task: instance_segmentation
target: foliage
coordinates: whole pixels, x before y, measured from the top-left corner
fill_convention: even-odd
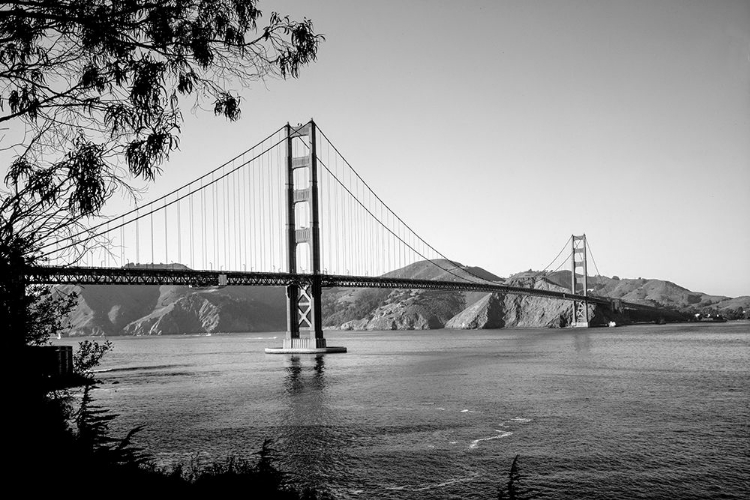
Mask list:
[[[350,313],[353,317],[353,318],[360,319],[372,314],[374,310],[381,306],[383,302],[389,294],[391,290],[368,289],[366,290],[362,290],[356,302],[351,306]]]
[[[81,231],[86,217],[98,215],[106,201],[119,189],[131,193],[132,179],[153,180],[179,142],[183,106],[208,109],[233,122],[241,116],[240,88],[267,77],[297,77],[301,67],[315,60],[322,36],[315,34],[310,20],[298,22],[274,12],[263,19],[257,0],[11,0],[0,5],[0,158],[9,160],[0,197],[0,322],[9,333],[9,358],[22,360],[28,345],[40,345],[63,327],[63,314],[75,300],[75,296],[58,296],[48,288],[27,288],[24,282],[25,267],[44,262],[44,246]],[[63,420],[70,415],[69,392],[50,393],[32,377],[27,363],[19,362],[20,385],[12,387],[8,401],[11,428],[19,430],[23,443],[8,450],[19,464],[33,463],[41,457],[56,465],[75,460],[83,441],[96,449],[118,450],[96,436],[104,436],[109,416],[87,403],[78,421],[78,444],[74,446],[72,434]],[[111,344],[83,343],[75,358],[76,370],[91,378],[92,369]],[[74,264],[83,249],[84,242],[76,240],[67,261]]]
[[[78,448],[84,452],[90,454],[102,463],[138,466],[145,464],[150,458],[139,448],[132,446],[132,437],[143,428],[137,427],[133,429],[122,439],[111,438],[109,430],[109,422],[118,416],[94,403],[90,392],[96,387],[88,383],[84,389],[79,409],[75,415],[76,435]]]
[[[57,235],[82,217],[97,213],[116,189],[124,186],[125,171],[138,179],[153,180],[171,151],[176,150],[182,119],[181,103],[188,99],[194,109],[207,106],[216,114],[233,121],[241,116],[241,97],[230,85],[244,86],[268,76],[297,77],[302,66],[315,60],[322,36],[314,33],[311,20],[294,21],[273,11],[263,26],[257,0],[62,0],[51,2],[6,1],[0,12],[0,126],[7,124],[24,133],[3,145],[14,156],[5,180],[9,190],[0,205],[0,241],[13,233],[38,242]]]
[[[48,286],[31,286],[27,288],[26,293],[29,303],[26,316],[25,341],[26,345],[35,346],[47,344],[50,337],[64,330],[69,324],[69,314],[76,305],[78,296],[75,292],[67,293],[59,288],[55,288]]]
[[[0,127],[10,131],[0,135],[0,155],[10,160],[0,193],[0,321],[13,334],[12,347],[20,350],[26,341],[27,315],[36,299],[25,296],[24,267],[42,262],[48,245],[82,231],[85,218],[99,214],[105,202],[120,189],[130,193],[132,179],[153,180],[171,153],[179,146],[183,106],[208,109],[232,122],[241,116],[240,88],[267,77],[298,77],[301,67],[315,60],[322,37],[314,32],[311,20],[296,21],[274,12],[264,18],[256,0],[59,0],[34,2],[12,1],[0,4]],[[84,236],[74,240],[66,259],[73,264],[91,241]],[[44,331],[28,332],[30,343],[43,343]],[[54,305],[58,311],[65,307],[64,301]],[[47,333],[61,325],[50,323]]]
[[[433,314],[439,319],[441,323],[445,323],[465,308],[466,303],[462,293],[451,291],[428,290],[420,292],[417,296],[416,304],[424,306],[429,313]]]
[[[382,305],[392,291],[385,289],[365,289],[363,290],[357,290],[354,303],[343,300],[338,300],[341,295],[329,292],[323,294],[322,301],[322,307],[325,326],[337,326],[349,321],[362,319],[371,315],[375,309]]]
[[[465,298],[460,292],[432,290],[420,291],[415,294],[412,290],[366,289],[359,289],[353,295],[356,299],[351,302],[341,298],[340,294],[329,292],[323,294],[323,312],[325,326],[338,326],[353,320],[371,319],[375,311],[380,307],[386,304],[401,302],[404,306],[411,306],[413,310],[426,317],[434,317],[436,321],[443,324],[465,308]]]
[[[207,107],[216,115],[235,122],[241,116],[240,88],[267,77],[297,77],[301,67],[315,60],[322,36],[315,34],[310,20],[298,22],[274,12],[263,19],[257,0],[13,0],[0,5],[0,153],[2,160],[9,159],[0,196],[0,322],[9,333],[8,346],[11,360],[19,360],[20,383],[12,386],[8,400],[10,426],[22,438],[8,451],[16,463],[9,472],[29,493],[45,485],[24,478],[25,467],[42,459],[55,466],[51,475],[65,481],[81,459],[89,483],[111,461],[99,459],[102,455],[127,457],[130,436],[116,444],[105,437],[110,414],[92,405],[88,388],[76,420],[77,434],[65,425],[72,412],[69,391],[49,392],[24,361],[28,345],[39,346],[64,326],[64,314],[75,301],[75,295],[61,296],[47,288],[28,288],[24,282],[25,267],[44,263],[44,246],[81,231],[86,217],[98,215],[104,204],[118,189],[130,194],[132,179],[153,180],[172,151],[178,148],[184,103],[194,110]],[[75,357],[75,370],[90,382],[93,368],[112,344],[83,343]],[[75,241],[67,260],[74,264],[83,249],[84,241]],[[98,459],[90,459],[91,448]]]
[[[73,364],[74,372],[88,378],[93,378],[93,370],[99,363],[101,359],[107,352],[113,348],[112,341],[106,340],[102,345],[95,341],[85,340],[79,343],[79,348],[73,356]]]
[[[25,345],[26,347],[27,335],[26,329],[28,325],[26,317],[28,310],[32,303],[33,297],[27,295],[23,274],[18,271],[25,265],[25,257],[30,247],[30,241],[20,238],[12,238],[5,240],[0,234],[0,324],[10,333],[7,344],[11,351],[16,351],[16,356]],[[29,331],[28,340],[36,344],[41,340]],[[0,212],[0,223],[2,223],[2,216]]]
[[[250,498],[271,498],[283,500],[323,500],[331,498],[328,494],[307,487],[300,491],[288,483],[286,477],[275,467],[276,451],[272,448],[272,440],[266,439],[258,453],[258,460],[255,462],[235,456],[231,456],[222,461],[216,461],[204,467],[196,455],[188,466],[179,464],[169,471],[162,472],[168,477],[179,480],[188,487],[187,491],[194,495],[219,496],[223,494],[232,496],[241,491]]]

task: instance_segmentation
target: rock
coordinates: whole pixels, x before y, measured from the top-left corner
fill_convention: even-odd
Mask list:
[[[501,328],[505,326],[504,313],[504,305],[501,294],[489,293],[482,298],[468,307],[452,318],[445,325],[446,328],[457,329],[484,329]]]
[[[283,331],[286,327],[285,301],[282,289],[266,287],[228,287],[221,289],[195,290],[187,287],[165,286],[99,285],[78,288],[79,296],[78,306],[71,316],[69,335],[157,335],[191,333],[267,331]]]

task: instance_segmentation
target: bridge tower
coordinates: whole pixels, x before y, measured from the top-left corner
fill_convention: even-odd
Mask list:
[[[571,240],[572,249],[571,264],[571,293],[579,295],[587,296],[587,270],[586,237],[585,234],[581,236],[572,235]],[[588,310],[588,302],[585,300],[575,300],[573,303],[573,320],[571,326],[585,328],[589,326]],[[576,269],[580,269],[582,277],[579,279],[576,273]]]
[[[316,134],[317,132],[315,122],[311,119],[308,123],[294,127],[286,124],[286,208],[287,214],[286,231],[288,272],[299,276],[298,280],[287,286],[287,332],[281,348],[265,348],[266,353],[310,353],[347,352],[345,347],[328,347],[323,334],[322,323],[322,278],[320,272],[321,252],[319,218],[319,195]],[[298,250],[304,246],[308,248],[306,268],[310,270],[308,275],[299,273]],[[294,156],[294,142],[296,138],[304,143],[298,150],[306,148],[306,155]],[[310,225],[306,227],[299,227],[304,222]]]

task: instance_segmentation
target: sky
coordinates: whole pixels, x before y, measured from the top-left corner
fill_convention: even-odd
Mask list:
[[[444,254],[464,264],[481,266],[501,276],[549,265],[571,234],[586,234],[597,269],[605,276],[665,279],[695,291],[728,296],[750,295],[750,4],[747,0],[549,1],[280,1],[260,0],[261,9],[312,19],[317,32],[326,35],[316,62],[302,70],[299,80],[267,80],[245,89],[242,120],[231,125],[207,114],[187,117],[180,148],[146,198],[167,190],[176,179],[198,174],[249,147],[286,122],[298,123],[313,119],[381,198],[427,241]]]
[[[231,124],[208,113],[186,114],[180,151],[173,153],[162,175],[143,197],[147,201],[215,167],[254,144],[284,124],[314,120],[373,189],[417,233],[449,258],[503,275],[547,266],[572,234],[586,234],[598,272],[611,277],[664,279],[698,292],[731,296],[750,295],[750,3],[746,0],[676,0],[428,1],[260,0],[266,19],[272,11],[313,20],[316,32],[326,35],[316,62],[302,69],[299,80],[268,79],[243,90],[242,120]]]

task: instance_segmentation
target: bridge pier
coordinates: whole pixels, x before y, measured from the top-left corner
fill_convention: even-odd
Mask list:
[[[319,197],[316,140],[316,125],[311,119],[307,124],[294,127],[286,125],[287,172],[286,191],[287,225],[287,245],[288,273],[298,275],[297,250],[298,245],[306,243],[309,247],[309,266],[311,274],[295,283],[287,285],[287,332],[281,348],[266,348],[264,352],[273,354],[326,353],[347,352],[346,347],[328,347],[323,334],[322,323],[322,290],[320,270],[320,260]],[[294,157],[293,142],[294,138],[305,139],[308,155]],[[302,220],[308,220],[311,227],[297,227],[297,204]],[[302,189],[296,189],[297,184],[303,185]],[[305,334],[301,335],[301,329],[306,330]]]

